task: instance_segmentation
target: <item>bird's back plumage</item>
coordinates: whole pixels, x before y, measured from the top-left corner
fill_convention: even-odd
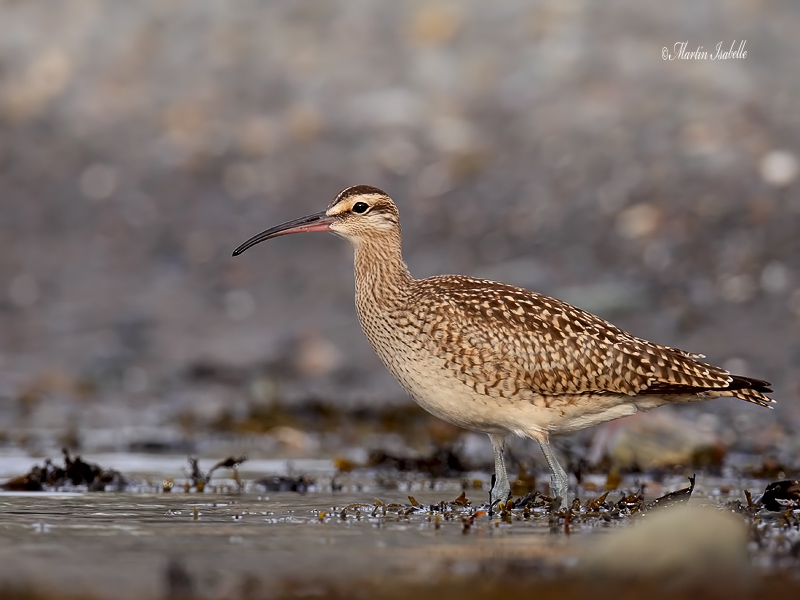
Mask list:
[[[546,398],[585,394],[656,395],[682,397],[693,394],[729,395],[765,406],[773,401],[763,394],[770,391],[767,382],[729,374],[727,370],[701,361],[701,355],[652,343],[634,336],[596,316],[562,301],[510,285],[458,275],[445,275],[412,281],[404,307],[395,308],[394,319],[409,337],[419,338],[414,345],[422,347],[444,361],[443,366],[477,390],[489,396],[515,398],[523,390]]]

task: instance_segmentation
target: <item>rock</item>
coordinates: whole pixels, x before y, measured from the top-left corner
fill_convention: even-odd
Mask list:
[[[736,572],[748,566],[747,546],[749,534],[745,523],[739,516],[709,507],[697,506],[676,506],[657,511],[645,513],[637,523],[623,530],[613,532],[599,540],[584,556],[581,563],[583,569],[606,576],[708,576],[709,572]]]
[[[616,223],[617,231],[624,237],[630,239],[635,239],[647,237],[651,235],[657,231],[662,217],[659,208],[651,204],[645,203],[639,203],[623,210],[617,217]]]
[[[273,429],[271,433],[274,438],[284,449],[295,453],[306,454],[317,449],[318,444],[313,436],[297,428],[286,426],[280,426]]]
[[[682,465],[692,465],[718,462],[724,457],[725,448],[715,432],[702,422],[688,420],[662,409],[656,412],[639,415],[607,424],[598,429],[593,439],[590,460],[595,463],[607,455],[614,465],[621,467],[639,467],[644,469]]]

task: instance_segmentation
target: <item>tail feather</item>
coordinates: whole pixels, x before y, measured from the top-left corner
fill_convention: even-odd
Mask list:
[[[773,392],[770,382],[763,380],[737,375],[731,375],[731,381],[724,387],[718,386],[712,387],[656,382],[640,393],[644,394],[673,395],[696,394],[701,397],[715,398],[720,397],[733,397],[764,407],[771,408],[776,401],[765,394]]]
[[[727,389],[731,390],[742,389],[747,389],[759,392],[772,393],[771,383],[767,381],[738,375],[731,375],[732,380]]]
[[[729,395],[760,406],[770,408],[774,408],[770,405],[775,404],[775,400],[765,394],[773,392],[770,382],[763,380],[736,375],[732,375],[732,380],[727,389],[736,391]]]
[[[703,393],[707,396],[712,398],[721,397],[733,397],[767,408],[774,408],[775,400],[759,390],[749,389],[745,388],[732,391],[718,390],[711,390]]]

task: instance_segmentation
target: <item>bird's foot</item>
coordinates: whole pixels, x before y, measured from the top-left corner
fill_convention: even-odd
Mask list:
[[[489,503],[489,514],[491,515],[495,506],[504,506],[511,496],[511,492],[510,485],[507,478],[502,478],[498,481],[496,474],[492,474]]]

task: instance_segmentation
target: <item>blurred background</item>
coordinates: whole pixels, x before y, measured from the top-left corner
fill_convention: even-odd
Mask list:
[[[65,445],[85,451],[210,451],[217,443],[256,455],[329,456],[345,448],[410,447],[422,453],[433,444],[480,445],[479,457],[489,464],[488,443],[424,416],[385,371],[360,332],[353,305],[352,251],[344,241],[324,235],[282,237],[233,260],[231,250],[266,227],[324,208],[343,187],[362,182],[383,188],[397,201],[403,220],[405,258],[416,277],[449,272],[494,278],[559,297],[611,320],[640,337],[698,352],[734,371],[773,381],[778,407],[774,412],[726,399],[648,416],[715,445],[798,460],[800,429],[800,148],[799,7],[789,0],[651,3],[507,0],[502,2],[318,0],[129,2],[5,0],[0,12],[0,444],[37,455]],[[744,43],[745,59],[663,61],[662,48],[686,41],[688,50]],[[625,424],[601,428],[574,438],[601,457]]]

